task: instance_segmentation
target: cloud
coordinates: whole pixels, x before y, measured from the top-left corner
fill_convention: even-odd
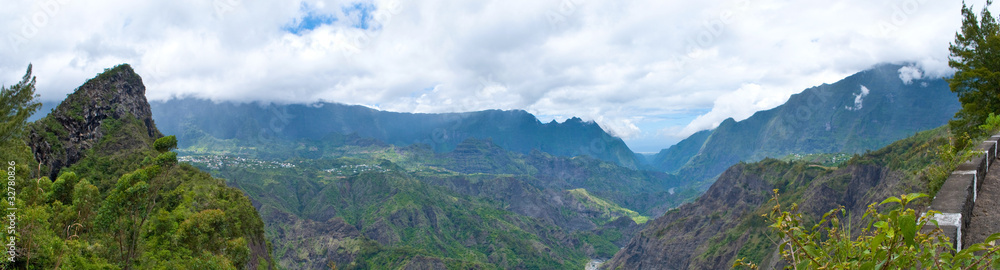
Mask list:
[[[920,69],[916,67],[912,66],[905,66],[898,69],[899,74],[899,78],[901,79],[903,83],[907,85],[911,84],[913,80],[918,80],[922,78],[922,73]]]
[[[755,84],[745,84],[736,91],[725,94],[716,99],[712,110],[705,114],[699,116],[678,133],[683,137],[689,136],[698,131],[715,128],[724,120],[728,118],[733,118],[738,121],[744,120],[748,118],[758,111],[773,108],[784,103],[792,93],[788,91],[781,91],[773,89],[764,89],[761,85]]]
[[[862,85],[860,87],[860,93],[856,94],[852,94],[855,96],[854,105],[853,107],[849,106],[845,106],[845,109],[852,111],[857,111],[862,109],[863,107],[863,101],[866,96],[870,93],[869,89],[866,86]]]
[[[738,119],[779,104],[791,94],[822,83],[830,83],[881,62],[916,62],[926,77],[947,74],[947,47],[959,26],[961,3],[949,1],[882,2],[857,0],[810,2],[783,0],[667,1],[544,0],[424,1],[378,0],[272,1],[221,0],[135,1],[98,1],[44,0],[8,2],[0,15],[0,83],[14,83],[29,62],[34,63],[42,100],[57,100],[104,69],[127,61],[143,76],[151,101],[187,95],[218,100],[312,103],[319,100],[373,106],[397,112],[444,112],[492,109],[523,109],[544,117],[576,116],[596,122],[631,140],[664,139],[663,148],[671,143],[660,130],[681,130],[670,138],[712,127],[730,116]],[[658,119],[693,119],[667,128]]]

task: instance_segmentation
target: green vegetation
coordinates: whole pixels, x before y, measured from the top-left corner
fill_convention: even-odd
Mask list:
[[[223,181],[186,164],[178,164],[169,139],[159,140],[156,148],[145,124],[133,117],[104,119],[99,127],[100,137],[82,153],[79,161],[61,169],[54,181],[42,174],[23,135],[29,127],[21,114],[13,114],[7,127],[17,127],[2,134],[16,139],[3,141],[6,151],[0,151],[5,163],[9,161],[14,178],[0,185],[6,191],[16,191],[16,195],[5,196],[2,202],[10,208],[3,214],[17,217],[16,226],[0,230],[1,239],[14,238],[15,256],[12,260],[2,259],[0,267],[7,269],[224,269],[268,268],[271,263],[268,244],[264,238],[263,223],[248,199],[237,189],[226,187]],[[43,138],[57,151],[56,146],[67,143],[66,130],[56,119],[67,116],[54,113],[31,125],[35,130],[50,131]],[[0,106],[15,111],[32,110],[31,99],[7,99]],[[11,96],[32,96],[34,78],[29,83],[16,85]],[[73,93],[67,100],[77,99]],[[64,152],[50,152],[45,154],[59,154]]]
[[[1000,112],[1000,57],[995,52],[1000,46],[1000,25],[987,8],[992,4],[988,1],[982,10],[979,16],[968,6],[963,3],[962,14],[963,18],[960,32],[956,33],[955,41],[950,46],[951,57],[948,65],[956,70],[955,76],[948,80],[951,90],[958,94],[962,107],[949,124],[955,134],[969,133],[971,137],[975,137],[987,134],[976,128],[978,124],[983,123],[989,114]],[[965,145],[956,145],[961,148]]]
[[[465,140],[451,152],[437,153],[425,145],[398,147],[364,140],[355,136],[333,134],[322,140],[273,140],[266,144],[236,140],[220,140],[204,136],[196,144],[178,150],[181,160],[226,179],[260,204],[261,214],[267,224],[267,237],[276,244],[274,252],[280,266],[288,268],[314,268],[336,263],[338,268],[389,268],[433,262],[451,266],[474,265],[486,269],[579,269],[592,258],[608,258],[629,240],[638,227],[635,223],[645,223],[656,207],[666,208],[680,203],[692,193],[677,188],[677,196],[669,191],[680,183],[667,174],[634,170],[589,157],[564,158],[538,152],[525,155],[507,151],[487,140]],[[351,230],[321,234],[317,222],[326,228],[344,225],[357,229],[358,236]],[[629,217],[632,222],[614,222],[620,217]]]
[[[156,140],[153,145],[154,149],[159,152],[162,153],[169,151],[177,147],[177,138],[173,135],[163,137]]]
[[[18,83],[9,87],[0,87],[0,143],[4,144],[3,151],[22,140],[26,131],[25,129],[27,125],[26,120],[42,105],[34,100],[37,96],[35,92],[36,77],[32,76],[32,67],[29,63],[26,73]]]
[[[644,216],[635,211],[622,207],[601,198],[589,194],[586,189],[580,188],[567,191],[587,208],[594,209],[602,213],[601,216],[606,218],[610,221],[622,216],[626,216],[630,218],[638,224],[643,224],[649,220],[649,216]]]
[[[917,193],[887,198],[880,203],[869,205],[861,221],[864,225],[859,233],[854,233],[851,224],[840,221],[848,217],[845,209],[841,208],[830,210],[812,227],[807,227],[802,214],[791,214],[797,210],[797,204],[792,204],[790,212],[782,210],[782,204],[778,202],[778,191],[775,189],[772,201],[777,203],[766,217],[773,223],[769,227],[779,234],[781,241],[778,245],[783,259],[794,269],[911,269],[915,268],[936,269],[980,269],[1000,267],[1000,247],[994,242],[1000,238],[1000,233],[993,234],[983,243],[974,244],[956,253],[948,239],[942,235],[939,228],[925,234],[920,228],[934,221],[927,217],[937,213],[933,211],[919,217],[914,209],[906,207],[915,200],[929,196]],[[759,267],[742,257],[733,265],[755,269]],[[881,212],[876,210],[877,206],[891,206],[892,210]]]

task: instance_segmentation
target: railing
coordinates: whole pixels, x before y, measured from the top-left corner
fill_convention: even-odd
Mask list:
[[[956,249],[960,251],[963,247],[962,239],[963,231],[967,231],[969,227],[973,209],[990,165],[996,161],[999,146],[1000,134],[996,134],[975,148],[976,155],[969,160],[959,165],[946,180],[934,198],[929,208],[942,213],[931,218],[937,220],[939,227],[943,230],[945,235],[951,239]],[[926,232],[934,229],[934,224],[926,224],[922,230]]]

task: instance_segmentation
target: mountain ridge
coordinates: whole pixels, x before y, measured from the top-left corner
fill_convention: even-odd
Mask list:
[[[490,139],[505,149],[524,154],[536,150],[561,156],[589,155],[603,160],[610,161],[632,168],[638,168],[640,163],[636,156],[620,138],[612,136],[595,123],[574,117],[562,122],[543,123],[531,114],[523,110],[492,110],[458,113],[445,113],[437,114],[388,112],[357,105],[330,103],[296,104],[282,105],[255,103],[214,102],[200,99],[185,98],[151,103],[153,111],[181,110],[184,115],[155,114],[161,129],[191,143],[207,135],[221,140],[238,138],[242,141],[267,141],[275,138],[288,139],[319,139],[332,133],[338,133],[343,135],[356,134],[402,147],[416,143],[428,144],[435,152],[448,152],[467,138]],[[213,115],[213,119],[197,119],[201,115]]]
[[[728,118],[712,131],[701,131],[660,152],[655,156],[653,166],[663,171],[675,171],[698,180],[713,178],[730,166],[741,161],[753,162],[768,157],[777,158],[791,154],[842,153],[854,154],[876,149],[920,131],[934,128],[946,123],[960,107],[957,97],[948,87],[947,82],[939,78],[916,79],[907,84],[899,78],[898,71],[905,65],[881,64],[833,83],[812,87],[790,97],[787,102],[772,109],[757,112],[745,120],[739,121]]]

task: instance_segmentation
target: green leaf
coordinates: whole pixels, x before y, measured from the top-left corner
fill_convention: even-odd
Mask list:
[[[902,204],[902,201],[897,197],[889,197],[880,203],[880,205],[892,202],[898,203]]]
[[[877,247],[881,245],[885,238],[885,235],[883,234],[879,234],[875,236],[871,240],[869,248],[873,250],[877,248]]]
[[[986,238],[985,243],[989,243],[998,240],[1000,240],[1000,233],[995,233]]]
[[[880,229],[884,230],[888,227],[888,223],[884,221],[877,221],[873,226]]]
[[[907,213],[899,217],[901,218],[899,220],[900,232],[901,232],[905,242],[909,246],[915,246],[916,224],[916,217],[911,213]]]

